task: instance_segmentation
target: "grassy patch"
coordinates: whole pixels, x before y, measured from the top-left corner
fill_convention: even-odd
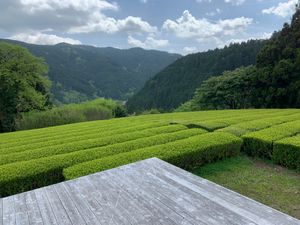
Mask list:
[[[251,158],[244,156],[240,156],[200,167],[193,170],[193,173],[228,188],[265,204],[300,219],[300,174],[269,163],[271,162]]]

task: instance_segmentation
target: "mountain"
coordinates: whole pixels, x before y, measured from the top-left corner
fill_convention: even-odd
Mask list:
[[[36,56],[44,58],[49,67],[49,77],[52,82],[52,92],[55,100],[64,103],[77,102],[99,97],[112,98],[114,99],[125,100],[143,86],[146,81],[167,66],[182,56],[176,54],[172,54],[165,52],[150,50],[146,50],[139,48],[125,49],[123,50],[109,47],[103,48],[81,45],[72,45],[64,43],[53,45],[36,45],[10,40],[0,39],[0,41],[8,42],[26,47],[30,52]]]
[[[206,52],[188,55],[177,60],[156,75],[145,84],[143,88],[127,101],[127,105],[129,112],[137,112],[153,108],[168,111],[176,108],[181,104],[192,98],[196,88],[200,86],[202,82],[210,77],[220,75],[225,71],[230,70],[243,66],[247,66],[255,63],[257,54],[267,41],[261,40],[253,40],[239,44],[232,44],[221,49],[210,50]]]

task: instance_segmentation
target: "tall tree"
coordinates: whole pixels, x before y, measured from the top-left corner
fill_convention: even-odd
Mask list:
[[[13,131],[16,119],[20,114],[22,112],[26,112],[32,110],[43,110],[51,105],[50,98],[50,93],[49,91],[51,83],[45,75],[48,70],[47,66],[42,59],[34,57],[24,48],[1,42],[0,43],[0,132]]]

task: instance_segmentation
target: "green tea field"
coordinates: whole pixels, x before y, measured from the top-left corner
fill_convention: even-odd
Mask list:
[[[160,114],[131,117],[100,121],[86,122],[47,128],[0,134],[0,197],[6,196],[90,174],[148,158],[157,157],[185,169],[191,169],[211,162],[238,155],[242,151],[252,156],[270,159],[275,163],[294,170],[300,170],[300,109],[292,109],[256,110],[229,110]]]

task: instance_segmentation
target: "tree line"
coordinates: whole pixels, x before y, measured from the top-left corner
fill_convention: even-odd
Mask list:
[[[220,49],[216,49],[189,55],[179,59],[167,67],[148,81],[140,91],[127,101],[127,105],[129,112],[141,112],[155,108],[161,111],[171,111],[193,97],[195,91],[203,82],[211,77],[222,74],[224,71],[233,70],[242,66],[247,66],[255,64],[258,52],[262,49],[266,42],[265,40],[251,40],[246,42],[231,44]]]

